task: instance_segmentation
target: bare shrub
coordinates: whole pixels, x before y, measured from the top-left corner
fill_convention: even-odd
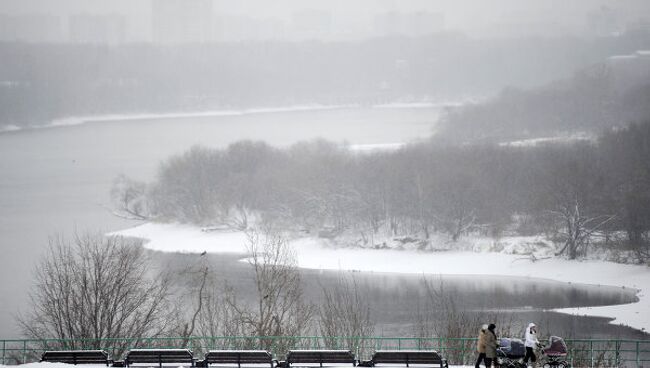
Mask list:
[[[428,339],[430,345],[434,338],[444,338],[448,341],[444,347],[429,346],[429,348],[444,348],[447,360],[468,365],[475,357],[476,342],[465,338],[476,336],[481,325],[494,322],[497,326],[497,336],[512,336],[513,329],[513,318],[512,314],[496,311],[489,313],[479,313],[465,309],[463,300],[459,300],[455,291],[446,287],[443,280],[428,279],[424,276],[422,280],[425,296],[422,309],[418,314],[418,327],[415,335],[420,338]]]
[[[283,237],[267,230],[263,236],[256,231],[250,231],[248,248],[249,254],[248,262],[254,273],[254,285],[256,292],[256,297],[253,305],[248,305],[236,299],[234,289],[227,293],[226,300],[229,315],[233,318],[238,330],[242,331],[245,336],[265,337],[274,336],[297,336],[303,334],[307,329],[314,313],[313,306],[305,302],[301,284],[301,279],[293,251]],[[281,351],[290,344],[289,340],[261,340],[259,348],[270,349],[275,342],[274,351]]]
[[[95,339],[145,336],[154,337],[162,335],[169,326],[169,279],[163,276],[150,274],[150,265],[139,241],[113,236],[105,237],[100,234],[77,235],[70,241],[61,236],[52,237],[47,252],[38,264],[35,273],[36,284],[30,295],[33,310],[26,315],[19,317],[19,323],[26,337],[36,339],[50,338],[65,339]],[[105,342],[98,340],[83,341],[84,347],[104,348]],[[72,341],[62,348],[78,348],[81,342]]]
[[[120,217],[131,219],[145,220],[150,217],[150,211],[147,196],[147,187],[145,183],[135,181],[123,175],[119,175],[113,182],[110,193],[110,197],[113,205],[115,207],[114,214]]]
[[[325,339],[325,343],[328,348],[340,349],[345,348],[353,351],[364,345],[360,338],[374,335],[375,324],[372,318],[370,306],[368,302],[368,296],[361,291],[355,277],[338,276],[337,282],[329,288],[321,286],[323,294],[323,301],[318,310],[319,314],[319,327],[320,333]],[[342,340],[335,337],[343,337]]]

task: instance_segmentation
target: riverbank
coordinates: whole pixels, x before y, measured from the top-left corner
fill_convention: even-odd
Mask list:
[[[142,120],[175,119],[238,116],[279,113],[301,112],[363,108],[382,109],[426,109],[459,106],[466,102],[451,102],[416,102],[392,103],[368,105],[356,104],[323,105],[319,104],[289,106],[237,109],[226,109],[188,112],[146,113],[104,114],[81,116],[73,116],[54,119],[48,123],[25,126],[19,126],[12,124],[0,125],[0,134],[35,129],[43,129],[81,125],[91,123],[114,121],[135,121]]]
[[[594,307],[555,309],[560,313],[612,318],[611,324],[627,326],[646,332],[650,329],[650,298],[645,294],[650,284],[650,270],[647,266],[628,265],[602,261],[571,261],[561,258],[534,258],[510,253],[496,252],[447,251],[437,252],[411,250],[342,248],[327,240],[309,237],[290,240],[296,255],[298,267],[308,269],[361,271],[366,272],[386,272],[412,274],[506,276],[553,280],[561,282],[623,287],[637,290],[638,302],[629,304]],[[223,231],[203,232],[200,228],[186,225],[146,223],[142,225],[113,233],[119,235],[144,239],[146,248],[162,252],[217,253],[246,254],[247,236],[243,232]],[[509,243],[514,247],[525,242],[524,238],[513,238]],[[476,243],[485,243],[487,239],[476,239]]]

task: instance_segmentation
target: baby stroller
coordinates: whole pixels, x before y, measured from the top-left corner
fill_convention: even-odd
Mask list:
[[[541,350],[546,359],[543,365],[543,368],[569,368],[569,363],[565,359],[567,355],[568,351],[567,346],[563,339],[557,336],[551,336],[549,339],[549,345]]]
[[[500,367],[507,368],[527,368],[523,362],[523,359],[525,355],[525,347],[523,342],[521,339],[513,338],[501,338],[497,350],[497,362]]]

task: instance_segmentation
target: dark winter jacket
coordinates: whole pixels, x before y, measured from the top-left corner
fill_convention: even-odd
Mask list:
[[[486,357],[488,358],[492,358],[492,359],[496,358],[497,340],[496,336],[492,330],[489,330],[485,332],[485,349]]]

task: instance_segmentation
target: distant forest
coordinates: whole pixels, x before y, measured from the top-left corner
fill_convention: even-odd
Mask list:
[[[408,237],[427,248],[433,234],[446,234],[451,242],[467,234],[481,234],[490,236],[543,234],[560,243],[559,251],[571,258],[584,256],[597,235],[600,243],[628,251],[640,262],[650,258],[650,121],[606,132],[593,142],[522,147],[490,145],[443,145],[433,141],[408,146],[393,152],[357,153],[335,144],[321,141],[299,143],[287,149],[277,149],[260,142],[241,141],[223,149],[194,148],[182,155],[171,158],[161,166],[156,181],[147,185],[122,177],[117,179],[112,192],[113,198],[124,214],[141,218],[244,229],[256,222],[266,221],[286,229],[333,237],[342,236],[355,239],[357,245],[373,247],[390,237]]]
[[[641,122],[650,117],[650,58],[621,62],[601,63],[579,70],[570,78],[529,90],[508,88],[490,100],[475,104],[467,104],[449,111],[437,129],[437,139],[458,143],[499,143],[544,137],[566,137],[578,134],[584,137],[594,137],[604,130],[614,127],[624,127],[630,122]]]
[[[118,46],[10,43],[0,44],[0,125],[43,125],[56,118],[111,113],[155,113],[250,107],[310,104],[370,104],[400,101],[447,100],[489,95],[508,85],[529,88],[568,76],[579,67],[603,61],[609,56],[633,52],[649,44],[650,33],[629,33],[621,36],[589,39],[566,38],[472,39],[461,34],[442,33],[420,38],[395,37],[352,42],[256,42],[160,46],[148,44],[134,44]]]

